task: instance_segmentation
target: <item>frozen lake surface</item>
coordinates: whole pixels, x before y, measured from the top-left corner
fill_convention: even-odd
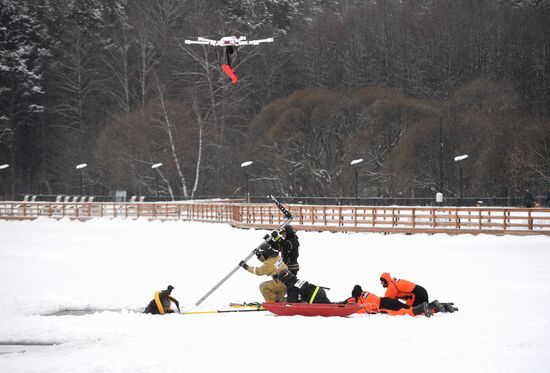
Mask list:
[[[298,232],[301,244],[299,279],[332,288],[327,293],[332,302],[348,298],[355,283],[379,295],[385,293],[378,280],[382,271],[418,283],[427,289],[431,299],[454,302],[461,311],[451,314],[437,314],[433,318],[377,315],[354,315],[348,318],[279,317],[267,312],[153,316],[140,313],[157,291],[171,285],[183,311],[226,309],[229,302],[262,301],[257,285],[266,279],[240,270],[198,307],[193,305],[258,245],[266,231],[237,229],[221,224],[98,219],[85,222],[39,219],[35,221],[0,221],[0,372],[230,372],[256,370],[261,372],[370,370],[426,372],[550,372],[550,236],[399,235]],[[258,265],[254,257],[248,264]]]

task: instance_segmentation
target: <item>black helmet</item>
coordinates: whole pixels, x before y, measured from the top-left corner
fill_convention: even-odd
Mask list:
[[[278,255],[278,251],[271,247],[267,242],[263,242],[255,251],[256,255],[260,261],[263,256],[263,260],[267,259],[274,256]]]
[[[290,286],[296,283],[297,279],[290,271],[285,269],[281,271],[275,276],[277,280],[278,280],[285,284],[286,286]]]
[[[292,238],[294,235],[295,237],[295,231],[293,227],[289,224],[287,224],[281,229],[281,233],[285,232],[287,238]]]
[[[360,285],[355,285],[353,289],[351,294],[353,298],[358,299],[362,292],[362,289]]]

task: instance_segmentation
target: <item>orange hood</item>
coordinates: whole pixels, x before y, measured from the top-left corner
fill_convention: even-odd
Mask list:
[[[380,279],[384,279],[388,284],[391,282],[391,277],[390,273],[387,272],[383,273],[380,277]]]

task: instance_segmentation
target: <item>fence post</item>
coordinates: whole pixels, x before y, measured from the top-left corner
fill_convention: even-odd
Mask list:
[[[478,224],[480,231],[482,228],[482,212],[480,208],[478,210],[479,223]]]

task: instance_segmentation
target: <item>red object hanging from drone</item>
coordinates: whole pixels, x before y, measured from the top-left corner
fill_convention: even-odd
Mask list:
[[[192,40],[185,40],[185,44],[198,44],[215,46],[224,48],[225,56],[224,64],[220,59],[220,63],[224,72],[231,80],[232,84],[236,84],[238,82],[238,78],[232,65],[233,54],[236,54],[238,60],[238,49],[240,46],[253,45],[259,45],[260,43],[273,42],[273,38],[260,39],[247,41],[245,36],[235,37],[237,36],[229,36],[227,37],[223,37],[219,40],[214,40],[201,37],[198,37],[196,41]],[[220,58],[224,58],[222,54]]]

